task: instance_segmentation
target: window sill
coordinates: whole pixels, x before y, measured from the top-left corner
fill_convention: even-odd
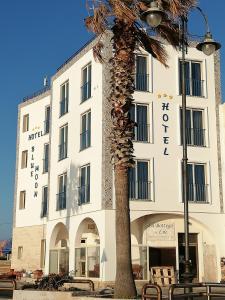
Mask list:
[[[86,202],[84,203],[78,203],[78,206],[81,207],[82,206],[91,204],[91,202]]]
[[[91,145],[87,147],[82,149],[80,147],[80,151],[78,152],[82,152],[87,149],[91,148]]]
[[[80,104],[82,104],[86,102],[92,98],[92,94],[90,97],[84,100],[81,100]]]
[[[60,115],[59,113],[59,118],[60,118],[68,114],[70,112],[68,111],[64,113]]]
[[[68,156],[66,156],[66,157],[58,159],[58,162],[62,161],[68,158]]]

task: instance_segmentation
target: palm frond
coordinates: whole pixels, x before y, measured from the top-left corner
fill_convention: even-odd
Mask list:
[[[179,46],[180,36],[179,32],[179,28],[178,24],[171,22],[169,19],[165,21],[155,29],[156,31],[159,35],[161,37],[164,39],[175,48],[176,48]]]
[[[107,28],[107,19],[110,14],[110,12],[107,6],[106,5],[101,3],[99,6],[93,9],[93,15],[86,18],[85,20],[85,24],[88,30],[89,30],[97,34],[102,34]]]
[[[132,24],[137,18],[137,16],[134,9],[130,6],[130,2],[132,1],[125,0],[127,1],[115,0],[111,0],[113,12],[117,19],[123,20],[128,24]]]
[[[169,14],[176,18],[182,15],[186,15],[189,10],[193,7],[196,6],[197,2],[196,0],[158,0],[158,2],[163,9]]]
[[[137,29],[137,37],[140,44],[143,48],[161,63],[166,67],[168,67],[167,63],[168,56],[164,46],[161,42],[151,37],[143,31],[141,29]]]
[[[103,63],[105,62],[103,57],[102,54],[102,50],[104,47],[104,45],[100,39],[95,45],[93,48],[93,53],[94,59],[98,62]]]

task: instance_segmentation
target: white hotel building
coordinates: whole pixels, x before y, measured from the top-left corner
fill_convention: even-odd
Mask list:
[[[26,99],[19,105],[16,173],[14,211],[13,248],[12,267],[18,270],[24,269],[29,270],[43,269],[45,273],[74,271],[74,277],[89,277],[101,282],[113,282],[115,275],[115,197],[113,183],[113,169],[110,162],[110,148],[108,136],[110,131],[110,104],[107,99],[109,92],[109,66],[94,61],[92,49],[97,40],[92,40],[62,65],[51,79],[51,87]],[[137,53],[136,66],[136,90],[134,94],[134,103],[131,115],[137,123],[134,142],[136,166],[130,173],[130,198],[133,266],[136,280],[149,280],[151,266],[172,265],[178,272],[182,273],[182,259],[184,255],[184,237],[181,166],[182,156],[180,75],[179,60],[182,55],[167,44],[169,69],[165,69],[160,63],[144,52]],[[221,102],[220,85],[220,63],[218,53],[208,58],[191,46],[188,51],[186,69],[188,78],[187,87],[188,166],[190,215],[190,252],[192,267],[196,280],[203,281],[219,281],[221,277],[221,258],[225,256],[225,241],[224,232],[225,226],[220,136],[219,106]],[[107,36],[105,42],[105,57],[111,56],[111,46]]]

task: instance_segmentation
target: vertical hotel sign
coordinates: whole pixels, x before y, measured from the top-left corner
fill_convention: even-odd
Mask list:
[[[34,144],[31,148],[31,154],[30,171],[30,175],[34,180],[34,188],[33,197],[36,198],[38,197],[39,178],[39,174],[40,168],[39,163],[38,165],[35,161],[35,156],[36,150]],[[42,131],[38,131],[38,132],[31,134],[29,134],[28,139],[30,141],[36,140],[36,139],[41,137],[44,135]],[[32,130],[38,129],[37,127],[34,129]]]
[[[163,145],[163,155],[165,156],[169,156],[170,154],[169,149],[170,139],[169,135],[170,129],[170,102],[167,101],[170,100],[174,97],[163,94],[163,96],[164,100],[161,105],[162,117],[162,121],[163,135],[162,139]],[[159,99],[162,97],[159,93],[158,97]]]

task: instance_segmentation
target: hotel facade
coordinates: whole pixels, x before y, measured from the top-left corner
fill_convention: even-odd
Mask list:
[[[12,267],[17,270],[24,269],[28,271],[43,269],[46,274],[70,271],[73,276],[80,278],[90,278],[100,282],[113,282],[115,278],[115,262],[116,258],[115,237],[115,199],[113,169],[110,160],[110,151],[109,136],[111,124],[110,113],[111,107],[108,99],[109,91],[110,71],[107,63],[101,64],[94,60],[92,49],[98,39],[94,39],[76,53],[60,67],[51,79],[51,86],[27,98],[19,105],[18,118],[17,151],[15,186]],[[182,154],[180,64],[181,53],[175,51],[171,46],[167,45],[169,69],[165,68],[150,55],[140,49],[136,54],[136,65],[134,103],[130,112],[131,118],[138,123],[134,133],[135,167],[129,171],[129,188],[131,223],[132,258],[135,280],[150,280],[150,269],[154,266],[173,266],[179,276],[183,271],[184,247],[184,228],[182,194],[182,176],[181,172]],[[186,68],[188,165],[188,195],[190,214],[190,257],[195,280],[202,281],[221,281],[221,262],[225,256],[225,230],[223,176],[221,146],[220,141],[224,131],[220,127],[220,105],[221,101],[220,84],[220,65],[219,54],[208,57],[191,46],[187,55]],[[112,54],[110,36],[104,36],[104,55],[107,60]]]

